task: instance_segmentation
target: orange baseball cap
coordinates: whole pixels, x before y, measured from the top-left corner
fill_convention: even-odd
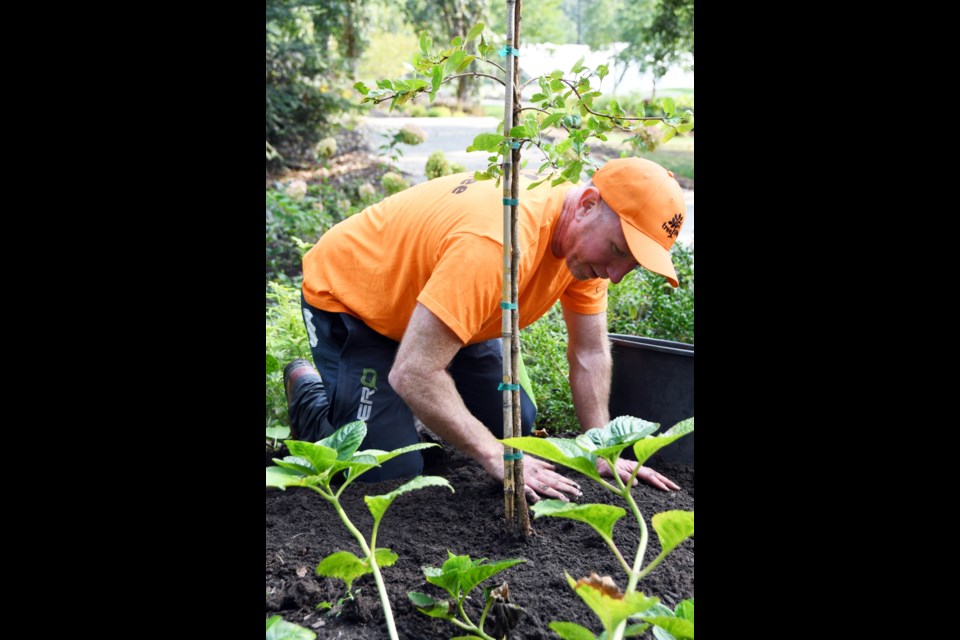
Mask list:
[[[673,287],[678,287],[677,275],[669,254],[685,220],[686,208],[682,191],[673,173],[656,163],[642,158],[631,157],[610,160],[595,172],[592,179],[602,198],[619,217],[625,238],[631,253],[637,262],[645,268],[666,277]]]

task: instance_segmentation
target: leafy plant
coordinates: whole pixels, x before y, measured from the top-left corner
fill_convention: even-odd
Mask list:
[[[496,588],[484,590],[484,607],[478,623],[474,624],[462,606],[472,590],[482,582],[497,573],[526,560],[512,559],[489,563],[484,559],[472,560],[469,555],[456,556],[448,550],[448,558],[441,568],[424,567],[423,571],[427,581],[445,590],[452,599],[455,610],[451,612],[451,601],[438,600],[429,595],[416,591],[408,592],[409,599],[426,615],[447,620],[458,627],[473,634],[467,637],[479,637],[488,640],[494,639],[483,631],[488,614],[493,608],[495,623],[495,636],[499,638],[513,628],[524,609],[509,602],[509,589],[506,581]]]
[[[266,437],[272,450],[277,450],[277,441],[288,438],[290,434],[286,397],[282,382],[282,368],[296,358],[312,359],[304,327],[300,301],[300,288],[269,281],[267,288],[266,325]]]
[[[277,464],[266,468],[266,486],[277,487],[284,490],[288,487],[305,487],[314,491],[333,506],[340,519],[359,544],[364,556],[359,557],[348,551],[337,551],[324,558],[315,569],[318,575],[344,580],[349,593],[354,580],[369,573],[374,575],[391,640],[399,640],[387,592],[380,569],[394,564],[399,557],[388,548],[376,548],[376,539],[381,521],[387,509],[397,497],[410,491],[432,486],[445,486],[453,492],[453,488],[445,478],[434,476],[418,476],[386,494],[375,496],[364,496],[364,500],[373,517],[373,525],[369,543],[349,518],[340,503],[340,497],[345,489],[364,473],[401,454],[436,446],[434,443],[419,443],[399,448],[389,452],[373,449],[357,451],[367,432],[364,421],[355,421],[345,425],[329,436],[315,443],[290,440],[285,442],[292,455],[273,461]],[[342,477],[339,488],[332,487],[333,480]]]
[[[660,618],[645,614],[660,600],[636,591],[637,582],[652,571],[676,546],[694,533],[694,512],[674,510],[655,514],[651,521],[660,542],[661,552],[643,567],[648,538],[648,527],[631,493],[631,487],[642,464],[659,449],[694,431],[694,417],[678,423],[664,433],[652,435],[661,425],[630,416],[622,416],[611,420],[605,427],[590,429],[574,439],[523,437],[502,439],[503,444],[540,457],[582,473],[625,501],[640,528],[640,538],[633,564],[629,564],[614,541],[613,526],[627,513],[623,508],[604,504],[580,504],[551,499],[543,500],[531,506],[536,518],[547,516],[572,519],[585,523],[594,529],[611,550],[628,577],[626,592],[621,592],[610,576],[585,578],[575,581],[567,574],[567,582],[600,619],[605,631],[600,638],[615,640],[634,635],[646,628],[646,623],[626,627],[627,618],[637,616],[644,620]],[[596,464],[601,458],[614,470],[621,454],[629,446],[636,455],[637,466],[626,483],[614,472],[612,484],[600,476]],[[571,622],[553,622],[549,626],[566,640],[595,639],[594,635],[584,627]]]
[[[351,12],[347,0],[303,1],[268,0],[266,7],[266,107],[265,111],[266,141],[274,151],[273,158],[268,147],[267,167],[276,170],[284,165],[295,166],[314,161],[314,146],[339,113],[353,107],[341,90],[348,80],[348,61],[359,54],[358,24],[363,18],[363,12]]]
[[[694,249],[678,242],[671,248],[671,258],[677,272],[679,287],[673,288],[663,276],[641,268],[629,274],[618,284],[608,288],[608,330],[612,333],[636,335],[688,343],[695,343],[694,312]]]
[[[500,178],[504,159],[515,145],[537,147],[543,154],[545,161],[536,172],[542,175],[547,170],[546,178],[529,184],[529,189],[549,179],[554,186],[565,181],[578,182],[583,172],[593,166],[589,158],[591,137],[606,142],[607,133],[615,129],[636,135],[631,138],[638,147],[649,144],[650,136],[644,127],[658,122],[663,131],[663,143],[676,134],[690,131],[693,127],[693,116],[690,110],[678,111],[672,98],[663,98],[660,104],[663,116],[630,115],[615,99],[609,102],[605,111],[594,109],[594,104],[603,94],[593,86],[610,73],[606,65],[598,65],[595,70],[584,66],[582,58],[573,65],[568,78],[561,69],[532,78],[516,89],[521,92],[529,83],[538,82],[538,91],[531,96],[532,106],[519,109],[508,133],[500,123],[496,132],[479,133],[466,151],[492,151],[486,170],[475,172],[475,179]],[[419,94],[428,94],[432,103],[442,84],[464,76],[487,77],[505,86],[506,69],[495,60],[495,55],[506,56],[509,42],[500,47],[486,40],[484,23],[477,23],[464,35],[455,35],[448,45],[434,44],[433,38],[425,31],[420,34],[420,50],[412,57],[412,78],[380,79],[372,89],[360,81],[353,86],[362,94],[361,103],[390,101],[390,110],[406,103]],[[545,133],[551,126],[565,130],[566,138],[555,143]],[[482,62],[492,67],[494,75],[469,70]]]
[[[266,619],[266,640],[315,640],[317,634],[311,630],[284,620],[278,614]]]
[[[427,136],[426,132],[421,128],[414,124],[408,124],[393,133],[385,133],[386,141],[379,149],[380,153],[389,156],[392,162],[397,162],[403,154],[403,150],[397,145],[404,144],[412,146],[420,144],[426,140]]]
[[[388,172],[382,176],[381,183],[388,195],[391,195],[399,192],[409,187],[409,182],[404,179],[401,175],[395,172]]]

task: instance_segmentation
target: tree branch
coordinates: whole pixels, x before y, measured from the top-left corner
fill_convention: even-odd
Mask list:
[[[446,78],[441,81],[441,84],[444,84],[455,78],[463,77],[468,76],[473,76],[484,77],[489,78],[505,86],[504,81],[492,75],[487,74],[478,72],[467,72],[469,73],[455,74]]]
[[[589,107],[582,103],[582,97],[577,90],[574,84],[564,78],[560,78],[560,81],[568,85],[581,101],[582,106],[591,114],[613,120],[632,120],[636,121],[655,120],[663,121],[663,118],[658,116],[644,117],[636,117],[614,116],[594,111]]]

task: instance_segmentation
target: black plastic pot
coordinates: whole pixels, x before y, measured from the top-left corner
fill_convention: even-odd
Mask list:
[[[623,415],[629,415],[661,424],[660,431],[665,431],[678,422],[694,415],[694,345],[685,343],[622,334],[610,334],[613,368],[609,409],[611,418]],[[661,449],[653,458],[694,465],[694,434],[690,434]],[[632,458],[632,448],[624,451]]]

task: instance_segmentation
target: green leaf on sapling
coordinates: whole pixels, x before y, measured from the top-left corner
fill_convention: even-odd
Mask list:
[[[387,509],[398,496],[411,491],[431,486],[445,486],[454,492],[453,488],[445,478],[437,476],[417,476],[394,490],[386,494],[375,496],[364,496],[364,500],[374,518],[374,523],[378,523]]]
[[[555,621],[549,623],[548,627],[559,635],[562,640],[597,640],[597,636],[581,625],[571,622],[563,622]]]
[[[689,537],[694,534],[694,511],[671,510],[655,514],[652,518],[652,525],[658,536],[662,549],[659,555],[665,555],[674,549],[678,545]]]
[[[596,458],[576,445],[573,441],[559,438],[539,438],[527,436],[523,437],[508,438],[501,440],[503,444],[540,457],[575,470],[602,483],[602,479],[596,469]]]

